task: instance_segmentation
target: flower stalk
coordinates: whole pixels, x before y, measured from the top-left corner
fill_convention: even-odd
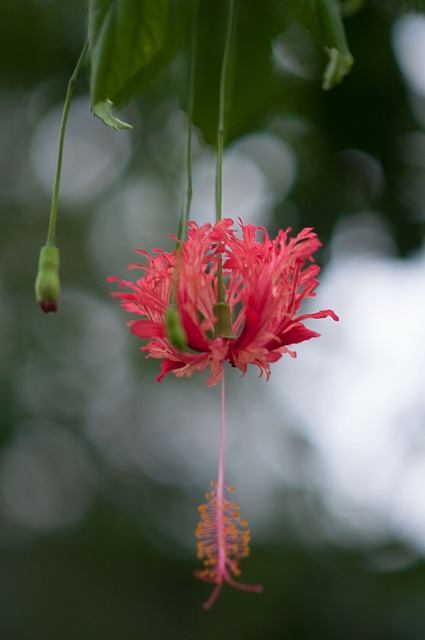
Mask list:
[[[186,189],[179,222],[176,250],[176,257],[173,281],[170,296],[170,303],[165,315],[166,333],[169,340],[180,351],[188,350],[186,333],[182,325],[177,303],[177,293],[180,270],[179,268],[182,248],[182,244],[186,238],[193,191],[192,182],[192,127],[194,104],[194,91],[196,64],[197,36],[198,8],[198,0],[193,0],[193,12],[190,37],[189,54],[188,95],[188,102],[186,136]]]
[[[223,169],[223,160],[225,137],[225,120],[228,106],[227,102],[228,94],[227,90],[229,82],[230,57],[235,28],[235,18],[236,0],[230,0],[229,7],[226,37],[220,79],[219,106],[219,113],[217,143],[216,172],[216,222],[222,220],[222,201],[223,181],[222,177]]]
[[[222,220],[223,164],[224,147],[225,137],[225,119],[227,107],[227,90],[229,78],[229,68],[231,48],[234,35],[235,15],[236,0],[230,0],[229,7],[226,37],[220,79],[219,106],[219,113],[217,143],[216,172],[216,223]],[[220,336],[225,338],[234,339],[233,333],[231,329],[231,319],[229,306],[225,299],[225,291],[223,283],[223,271],[222,256],[219,255],[217,270],[217,303],[213,309],[216,314],[216,321],[214,331],[216,337]]]
[[[68,84],[62,116],[59,137],[56,168],[47,235],[46,244],[40,249],[39,266],[35,283],[36,298],[41,309],[45,312],[57,311],[60,293],[59,264],[59,252],[55,244],[58,204],[61,178],[65,132],[75,84],[88,48],[88,40],[84,46]]]
[[[187,225],[189,218],[193,191],[192,180],[192,127],[194,107],[194,94],[196,63],[198,15],[198,8],[199,0],[193,0],[193,8],[189,50],[188,96],[187,122],[186,137],[186,187],[185,196],[180,218],[178,232],[178,245],[186,239],[187,229]]]

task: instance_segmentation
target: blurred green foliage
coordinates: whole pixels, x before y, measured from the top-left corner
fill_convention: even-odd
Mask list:
[[[103,363],[100,353],[118,337],[112,332],[103,334],[101,306],[108,304],[105,278],[115,267],[96,267],[91,245],[101,242],[92,218],[105,220],[107,205],[120,209],[114,200],[119,185],[146,174],[174,199],[177,213],[181,175],[166,164],[177,149],[162,146],[163,114],[169,115],[170,94],[184,102],[185,62],[181,56],[154,81],[144,96],[129,108],[136,121],[130,167],[97,198],[62,202],[58,234],[61,251],[64,306],[57,318],[42,318],[33,299],[33,287],[38,252],[45,235],[49,197],[36,183],[29,161],[32,136],[43,117],[60,103],[87,32],[86,1],[3,0],[0,27],[0,110],[2,126],[0,193],[0,335],[0,456],[20,438],[32,433],[35,421],[60,424],[70,441],[74,438],[90,460],[88,485],[94,496],[81,517],[67,526],[39,529],[14,521],[0,495],[0,637],[9,640],[105,640],[118,638],[243,638],[255,640],[331,638],[349,640],[422,640],[424,631],[425,566],[422,559],[397,539],[357,548],[337,546],[324,533],[322,542],[308,546],[280,522],[270,543],[253,549],[251,559],[242,566],[245,581],[263,582],[264,594],[255,596],[225,589],[211,613],[201,609],[208,588],[192,579],[196,561],[149,521],[152,510],[172,512],[181,498],[178,489],[146,478],[143,473],[108,464],[116,443],[106,451],[97,450],[86,434],[85,392],[96,390],[98,403],[112,399],[97,419],[99,430],[107,420],[120,381],[102,379],[118,354]],[[325,242],[342,216],[374,209],[387,221],[401,256],[417,248],[423,240],[423,215],[421,199],[405,199],[413,174],[400,150],[400,139],[411,132],[424,132],[411,107],[410,96],[394,58],[390,37],[397,17],[416,4],[372,0],[346,22],[348,41],[356,62],[351,75],[332,91],[323,94],[320,83],[326,57],[289,18],[283,3],[239,2],[240,35],[235,63],[229,143],[248,131],[269,131],[292,145],[297,157],[297,177],[290,194],[273,205],[273,226],[314,226]],[[200,3],[201,31],[195,102],[195,121],[208,143],[213,143],[223,29],[209,2]],[[278,73],[271,63],[270,40],[286,33],[285,51],[301,57],[309,72],[304,77],[285,70]],[[359,150],[379,163],[384,176],[382,190],[368,190],[368,166],[341,162],[341,153],[349,149]],[[88,314],[79,326],[66,303],[73,291],[86,291],[96,327],[86,336]],[[154,363],[145,364],[132,343],[131,367],[138,382],[133,394],[151,393],[145,379],[153,377]],[[100,247],[111,262],[124,232],[119,223],[111,231],[117,245]],[[24,399],[23,384],[31,385],[52,369],[54,377]],[[60,393],[68,404],[57,416],[48,399]],[[77,94],[88,98],[88,73],[80,79]],[[76,386],[72,396],[67,377],[57,393],[54,386],[65,373]],[[197,491],[191,490],[186,501],[192,505],[195,528]],[[149,222],[141,213],[138,242]],[[177,230],[166,226],[171,218],[162,223],[164,236]],[[123,428],[134,416],[119,415]],[[88,359],[71,360],[80,349]],[[93,346],[92,337],[97,332],[101,339]],[[142,421],[151,420],[148,407]],[[63,339],[64,351],[56,348]]]

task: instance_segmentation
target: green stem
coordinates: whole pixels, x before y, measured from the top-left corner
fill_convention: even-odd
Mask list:
[[[50,213],[48,231],[47,235],[46,246],[55,246],[55,239],[57,216],[58,203],[61,177],[63,153],[64,141],[66,126],[74,88],[75,84],[85,56],[88,49],[88,42],[87,40],[81,53],[76,66],[69,81],[63,111],[59,138],[57,160],[56,172],[53,192]]]
[[[230,0],[229,7],[226,38],[220,80],[219,109],[217,146],[216,173],[216,222],[222,221],[222,201],[223,181],[222,177],[225,134],[225,119],[227,107],[227,91],[229,83],[229,75],[230,57],[234,33],[236,0]],[[223,273],[222,254],[217,255],[217,301],[213,308],[216,319],[214,330],[214,336],[229,339],[234,339],[230,309],[229,304],[225,301],[226,294],[223,279]]]
[[[220,80],[219,113],[217,149],[216,172],[216,222],[222,220],[222,172],[225,131],[226,97],[226,90],[228,82],[228,73],[232,40],[235,20],[234,21],[236,0],[230,0],[226,38]]]
[[[178,230],[175,265],[168,309],[165,314],[166,336],[179,351],[188,351],[187,336],[183,326],[177,306],[177,294],[182,248],[182,242],[187,238],[187,225],[189,217],[192,197],[192,127],[194,104],[194,90],[196,65],[198,0],[193,0],[192,10],[193,9],[190,37],[189,54],[188,97],[186,142],[186,190],[184,202],[182,206]]]
[[[220,81],[219,110],[216,168],[216,221],[222,221],[222,201],[223,181],[222,176],[225,133],[226,97],[226,90],[228,83],[228,72],[235,20],[234,21],[236,0],[230,0],[228,18],[227,29]],[[223,283],[222,262],[219,258],[217,276],[217,299],[219,303],[225,302],[225,293]]]
[[[190,38],[189,57],[188,92],[187,126],[186,139],[186,193],[179,224],[178,235],[179,243],[186,239],[187,227],[190,211],[193,191],[192,184],[192,126],[194,106],[194,93],[196,62],[197,40],[198,4],[198,0],[193,0],[193,13]]]

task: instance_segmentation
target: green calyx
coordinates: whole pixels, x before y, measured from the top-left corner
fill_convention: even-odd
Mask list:
[[[187,351],[188,349],[186,333],[182,325],[179,313],[175,305],[170,305],[165,314],[165,320],[166,336],[174,347],[175,346],[179,351]]]
[[[36,300],[44,313],[57,312],[60,295],[59,260],[59,251],[56,247],[45,245],[40,251],[38,271],[35,283],[35,288]]]
[[[229,304],[223,301],[218,301],[213,307],[213,312],[217,320],[216,321],[214,331],[214,337],[221,337],[229,339],[235,339],[235,335],[233,333],[230,313],[230,309]]]

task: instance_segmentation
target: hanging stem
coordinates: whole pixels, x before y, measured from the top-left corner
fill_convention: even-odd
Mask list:
[[[69,81],[64,105],[60,130],[57,159],[56,172],[53,192],[50,213],[48,231],[47,235],[46,246],[55,246],[55,239],[57,216],[59,194],[61,177],[64,142],[65,133],[70,106],[76,81],[88,48],[88,40],[84,46],[79,58],[76,66]]]
[[[186,141],[186,190],[184,202],[182,206],[178,230],[178,239],[176,247],[176,253],[173,278],[168,309],[165,314],[165,324],[167,337],[174,346],[181,351],[187,351],[187,336],[181,321],[177,305],[177,291],[179,278],[182,244],[185,240],[187,235],[187,225],[189,217],[193,190],[192,185],[192,125],[194,105],[194,90],[196,63],[198,0],[193,0],[193,8],[189,52],[188,98]]]
[[[226,98],[226,91],[228,84],[229,66],[231,49],[234,32],[236,0],[230,0],[228,18],[227,29],[220,80],[219,109],[216,167],[216,222],[222,221],[223,160],[225,133],[225,119],[227,103]],[[222,256],[218,254],[217,273],[217,302],[214,306],[214,313],[217,319],[215,327],[215,337],[219,336],[230,339],[234,338],[231,321],[229,304],[225,301],[225,290],[223,282],[223,277]]]
[[[222,220],[222,174],[223,156],[225,133],[226,97],[226,90],[228,82],[228,75],[231,47],[233,37],[236,0],[230,0],[229,7],[227,30],[220,80],[219,113],[217,147],[216,172],[216,222]]]
[[[196,62],[197,40],[197,34],[198,0],[193,0],[193,13],[190,38],[189,57],[188,94],[187,127],[186,138],[186,189],[185,198],[180,218],[178,233],[179,247],[181,242],[185,240],[187,232],[187,224],[189,217],[193,190],[192,187],[192,126],[194,106],[194,93]]]
[[[59,258],[59,251],[55,244],[56,226],[64,144],[65,130],[75,83],[89,45],[87,40],[84,46],[72,75],[69,81],[63,110],[60,130],[55,178],[50,211],[46,243],[40,250],[39,262],[35,285],[36,300],[44,313],[57,312],[60,295]]]

